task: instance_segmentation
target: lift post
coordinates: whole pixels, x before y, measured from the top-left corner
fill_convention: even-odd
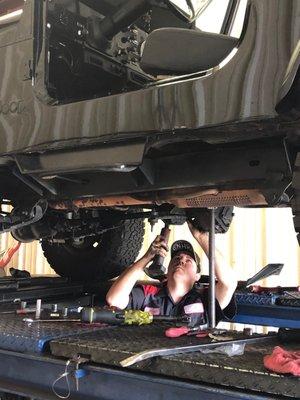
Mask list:
[[[208,324],[210,328],[215,328],[216,324],[215,300],[215,209],[211,207],[211,221],[209,235],[209,311],[208,315],[209,317],[209,322]]]

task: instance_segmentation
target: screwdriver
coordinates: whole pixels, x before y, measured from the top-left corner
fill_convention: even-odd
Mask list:
[[[28,323],[39,322],[68,322],[99,323],[103,323],[115,325],[119,325],[123,324],[128,325],[145,325],[157,321],[163,321],[188,324],[190,321],[190,317],[185,315],[183,316],[163,316],[165,315],[154,316],[149,312],[138,310],[116,310],[97,307],[83,307],[80,318],[76,319],[61,318],[45,319],[35,319],[24,318],[23,321]]]

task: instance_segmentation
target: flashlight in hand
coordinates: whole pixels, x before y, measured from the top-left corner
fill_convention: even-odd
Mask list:
[[[158,254],[154,257],[153,261],[149,267],[145,269],[145,273],[150,277],[154,279],[162,280],[165,278],[166,272],[166,268],[164,265],[164,259],[165,258]],[[163,227],[160,234],[164,239],[167,244],[168,243],[169,237],[171,232],[168,225],[166,224],[164,228]]]

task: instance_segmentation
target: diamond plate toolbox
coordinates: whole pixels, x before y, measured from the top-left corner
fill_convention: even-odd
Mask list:
[[[72,323],[57,323],[53,322],[49,323],[32,323],[32,324],[23,322],[24,316],[2,315],[0,322],[0,349],[9,350],[26,353],[41,353],[48,350],[50,340],[57,338],[61,338],[71,336],[78,336],[83,333],[92,332],[103,329],[102,327],[90,327]]]
[[[263,361],[263,356],[272,352],[274,346],[278,344],[274,338],[274,342],[246,345],[244,355],[232,357],[219,354],[205,354],[198,352],[173,356],[152,358],[139,363],[129,368],[141,371],[206,383],[262,392],[268,394],[300,398],[300,378],[271,373],[264,368]],[[51,341],[50,347],[53,355],[70,358],[77,354],[88,355],[93,362],[120,367],[120,361],[139,352],[150,349],[186,345],[199,344],[199,339],[195,337],[180,337],[172,340],[164,336],[166,325],[154,325],[135,327],[124,326],[111,330],[104,330],[81,336],[77,338],[72,337],[65,339]]]

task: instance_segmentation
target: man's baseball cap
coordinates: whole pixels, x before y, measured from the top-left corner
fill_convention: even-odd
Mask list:
[[[181,252],[185,253],[189,255],[193,258],[197,265],[197,272],[201,271],[200,259],[196,252],[195,252],[191,243],[185,240],[177,240],[172,244],[171,249],[171,260],[177,253],[181,253]]]

